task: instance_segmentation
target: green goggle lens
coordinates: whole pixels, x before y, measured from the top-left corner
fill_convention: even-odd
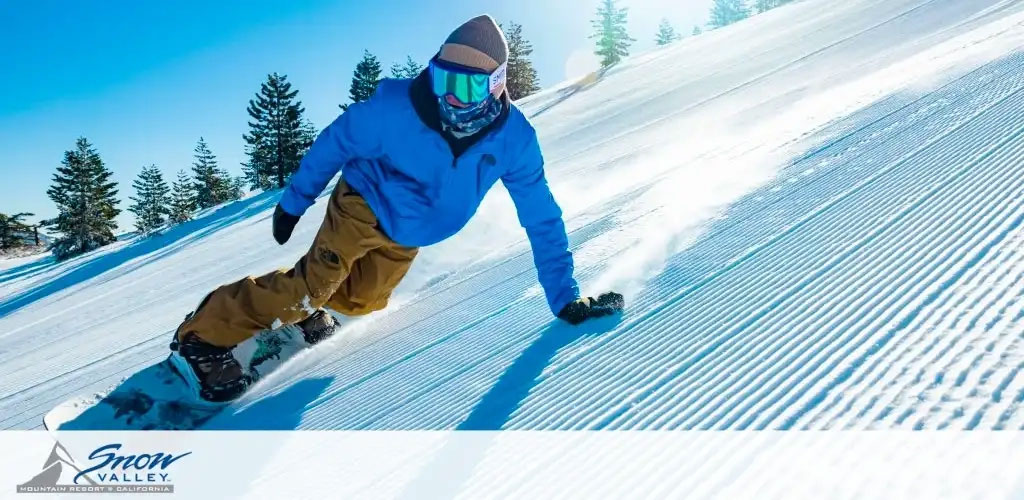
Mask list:
[[[432,63],[430,69],[433,91],[439,98],[450,94],[460,101],[467,104],[474,104],[484,101],[490,93],[490,75],[478,73],[473,73],[454,70]]]

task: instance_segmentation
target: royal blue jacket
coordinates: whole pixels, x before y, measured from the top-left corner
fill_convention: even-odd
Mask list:
[[[367,101],[353,104],[319,135],[305,156],[281,198],[280,205],[288,213],[301,216],[340,169],[347,184],[361,194],[377,217],[382,231],[400,245],[418,247],[434,244],[451,236],[465,226],[492,185],[500,179],[510,194],[532,247],[535,265],[550,308],[556,314],[567,304],[578,297],[578,288],[573,276],[573,263],[561,211],[550,191],[543,171],[543,159],[535,131],[524,115],[513,105],[507,103],[503,119],[457,157],[439,131],[427,125],[414,107],[410,86],[414,80],[386,80],[381,82],[374,96]]]

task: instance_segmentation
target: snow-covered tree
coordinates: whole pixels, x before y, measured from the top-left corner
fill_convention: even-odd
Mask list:
[[[762,13],[766,11],[782,5],[792,0],[755,0],[754,5],[755,10],[759,13]]]
[[[722,27],[739,21],[749,16],[749,12],[744,0],[714,0],[711,11],[709,25],[715,28]]]
[[[703,31],[700,26],[695,25],[691,33],[694,36],[700,35]]]
[[[369,99],[374,93],[381,79],[381,65],[379,60],[367,50],[364,50],[363,58],[357,64],[350,87],[350,93],[349,97],[352,103],[362,102]],[[339,105],[343,110],[347,109],[348,104]]]
[[[679,39],[680,37],[675,31],[674,29],[667,19],[663,18],[660,23],[658,32],[656,36],[656,40],[657,45],[661,46],[669,44]]]
[[[157,230],[165,224],[167,220],[166,216],[170,213],[170,191],[159,168],[153,165],[143,168],[137,179],[132,183],[137,195],[130,198],[132,205],[128,208],[136,217],[135,225],[138,231],[143,234],[149,234]]]
[[[192,176],[195,180],[193,185],[196,207],[201,209],[211,207],[235,199],[230,196],[230,186],[231,180],[227,173],[217,166],[217,158],[201,136],[196,146],[192,162]]]
[[[24,218],[34,216],[34,214],[25,212],[9,215],[0,212],[0,250],[6,250],[12,248],[24,246],[29,236],[35,233],[34,227],[29,225],[24,222]]]
[[[269,158],[270,156],[267,140],[262,136],[262,132],[253,130],[244,138],[251,143],[244,145],[245,152],[247,159],[242,165],[243,175],[250,189],[255,190],[268,190],[274,187],[270,174]]]
[[[66,151],[62,164],[53,177],[53,184],[47,191],[48,196],[57,205],[58,215],[54,218],[46,221],[46,225],[61,235],[54,241],[52,248],[55,256],[60,260],[92,250],[115,241],[114,230],[118,227],[115,220],[121,211],[117,207],[117,183],[110,180],[112,172],[106,168],[99,155],[86,138],[79,138],[73,150]]]
[[[241,200],[246,194],[246,179],[245,175],[239,175],[239,176],[231,178],[231,200]]]
[[[596,47],[595,54],[601,58],[602,67],[608,67],[616,63],[629,54],[628,48],[635,40],[629,36],[626,29],[628,8],[621,8],[617,7],[614,0],[602,0],[597,12],[597,17],[591,22],[596,32],[589,37],[596,40]]]
[[[423,70],[425,68],[410,56],[409,55],[404,63],[394,63],[390,68],[391,77],[398,79],[409,79],[416,78]]]
[[[177,174],[177,179],[173,182],[171,192],[168,218],[170,223],[175,224],[179,224],[191,220],[196,207],[196,201],[193,181],[184,170],[180,170]]]
[[[533,51],[532,44],[522,35],[522,25],[509,21],[507,29],[503,24],[501,27],[506,36],[508,47],[507,78],[507,89],[512,100],[516,100],[532,94],[540,89],[539,80],[537,73],[529,57]]]
[[[250,131],[244,135],[248,160],[242,168],[252,189],[269,189],[273,187],[284,188],[290,175],[298,169],[299,162],[311,143],[307,122],[303,118],[304,109],[301,102],[296,99],[298,91],[291,88],[286,76],[275,73],[269,75],[254,100],[249,100],[248,113],[252,119],[249,123]]]

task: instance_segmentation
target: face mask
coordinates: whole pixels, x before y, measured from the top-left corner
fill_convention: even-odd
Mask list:
[[[502,102],[492,95],[481,103],[465,108],[459,108],[450,104],[443,98],[438,99],[442,129],[457,138],[463,138],[477,133],[495,120],[500,114],[502,110]]]

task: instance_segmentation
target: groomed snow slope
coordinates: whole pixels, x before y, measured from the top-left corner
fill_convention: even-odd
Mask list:
[[[574,328],[553,320],[539,292],[528,247],[504,190],[494,189],[471,224],[454,239],[425,250],[388,311],[348,323],[339,337],[300,356],[211,423],[214,428],[440,429],[1024,428],[1024,353],[1024,91],[1024,4],[1012,1],[908,0],[806,0],[632,59],[593,81],[571,82],[522,102],[540,132],[554,194],[564,207],[583,291],[596,294],[609,287],[627,292],[626,314]],[[272,243],[269,219],[277,193],[268,193],[220,208],[158,238],[126,241],[62,264],[43,259],[0,268],[0,428],[36,428],[46,410],[70,396],[101,390],[165,355],[170,332],[206,291],[223,282],[292,263],[312,238],[324,208],[323,199],[305,216],[288,246]]]

